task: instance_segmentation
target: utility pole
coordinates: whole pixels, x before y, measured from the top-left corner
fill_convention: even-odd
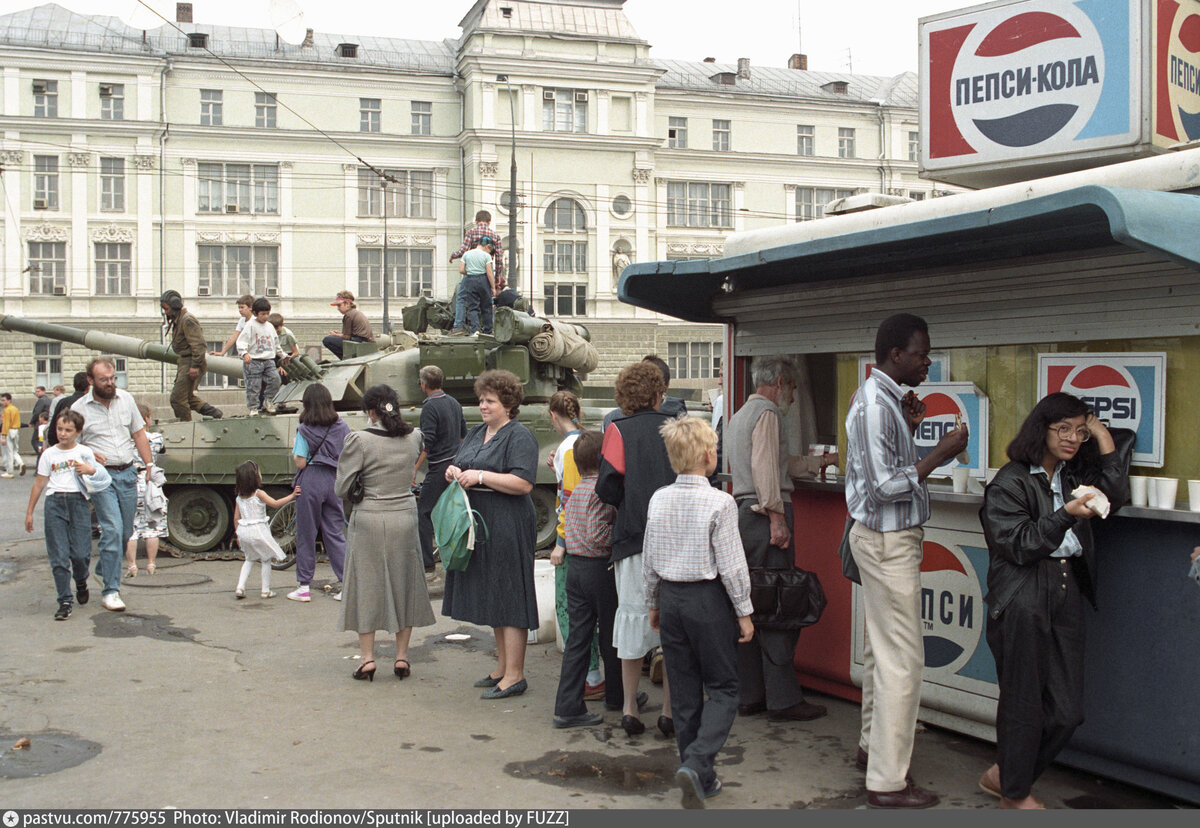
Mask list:
[[[510,171],[509,236],[509,265],[507,279],[511,282],[515,277],[517,265],[517,216],[518,208],[516,146],[515,141],[515,105],[511,86],[508,75],[497,75],[497,81],[502,81],[506,83],[510,105],[511,158]]]

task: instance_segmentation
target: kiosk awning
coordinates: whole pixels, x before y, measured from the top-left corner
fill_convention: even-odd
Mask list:
[[[1034,257],[1125,247],[1165,262],[1200,270],[1200,196],[1102,186],[1086,186],[1014,203],[815,239],[719,259],[634,263],[624,270],[618,284],[618,296],[623,302],[693,322],[730,323],[733,318],[717,309],[743,293],[852,279],[870,284],[901,276],[988,263],[992,275],[1002,274],[1007,266],[1017,273]]]

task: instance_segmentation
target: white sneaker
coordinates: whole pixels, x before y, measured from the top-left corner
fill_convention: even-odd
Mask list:
[[[8,472],[0,474],[0,478],[7,479],[13,479],[14,475]]]
[[[102,596],[101,603],[104,608],[116,612],[123,612],[126,608],[126,606],[120,597],[118,593],[112,593]]]
[[[275,591],[268,590],[261,592],[261,599],[270,599],[277,596]]]
[[[311,600],[310,592],[308,587],[300,587],[293,591],[288,593],[286,597],[290,600],[301,602],[310,602]]]
[[[235,589],[235,598],[240,600],[245,598],[245,592],[243,588],[239,587]]]
[[[337,601],[341,601],[342,599],[342,594],[340,591],[332,595],[333,600]]]

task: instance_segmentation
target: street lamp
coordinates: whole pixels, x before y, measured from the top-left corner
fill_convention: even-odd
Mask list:
[[[509,257],[508,280],[515,279],[517,260],[516,239],[517,209],[517,171],[515,135],[515,105],[511,86],[508,75],[497,75],[496,82],[504,82],[507,88],[510,105],[511,150],[509,216]]]

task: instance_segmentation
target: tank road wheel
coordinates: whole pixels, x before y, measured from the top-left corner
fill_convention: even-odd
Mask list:
[[[531,495],[535,509],[537,522],[536,539],[536,550],[550,549],[554,546],[557,529],[557,516],[555,507],[556,495],[556,488],[551,485],[535,485],[532,490]]]
[[[231,519],[231,508],[223,496],[211,487],[190,485],[173,488],[169,493],[168,506],[168,528],[171,543],[182,551],[193,554],[205,552],[217,546],[228,535]]]
[[[272,535],[279,544],[286,557],[283,561],[272,562],[273,570],[285,570],[292,567],[296,561],[295,553],[297,544],[295,503],[291,502],[274,512],[269,524]]]

